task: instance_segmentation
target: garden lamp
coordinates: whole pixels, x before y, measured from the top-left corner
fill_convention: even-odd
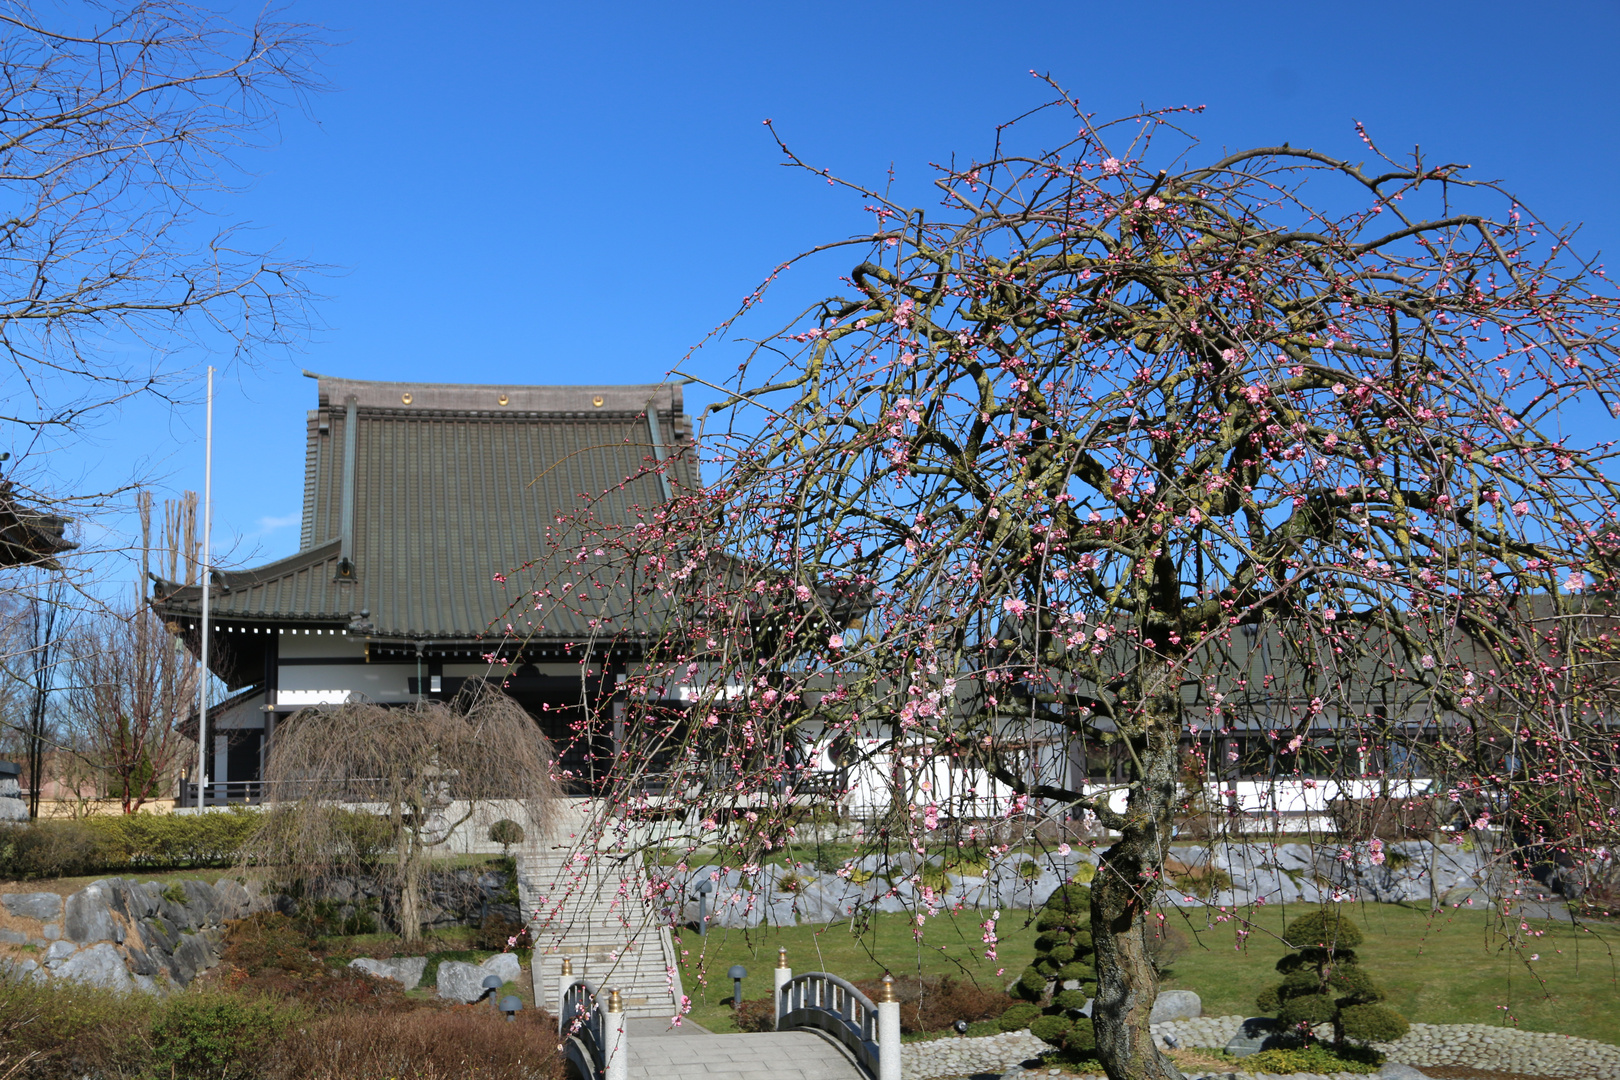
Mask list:
[[[522,1009],[522,1001],[517,995],[508,995],[499,1002],[498,1011],[504,1013],[508,1022],[513,1022],[517,1013]]]
[[[734,981],[734,1008],[740,1008],[741,1002],[741,983],[748,973],[745,967],[739,964],[730,967],[728,974]]]
[[[496,993],[504,983],[500,976],[490,975],[485,978],[481,984],[485,992],[484,996],[488,996],[495,1011],[500,1011],[496,998]]]
[[[707,912],[707,898],[713,892],[715,887],[712,880],[706,878],[697,884],[695,888],[698,895],[699,911],[698,928],[701,936],[706,936]]]

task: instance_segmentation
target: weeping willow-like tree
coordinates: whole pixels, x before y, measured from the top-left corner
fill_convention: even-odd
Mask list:
[[[478,683],[449,704],[427,701],[396,707],[368,703],[305,709],[277,726],[264,773],[269,814],[247,851],[279,877],[318,887],[323,879],[360,869],[375,873],[392,890],[398,932],[407,942],[420,939],[423,914],[422,887],[427,872],[459,828],[474,828],[481,839],[494,818],[518,820],[531,838],[545,836],[561,796],[551,744],[527,713],[503,693]]]
[[[999,131],[991,153],[939,168],[936,207],[904,205],[882,188],[846,183],[874,219],[868,231],[810,254],[841,259],[834,293],[762,335],[707,417],[698,443],[712,482],[622,527],[588,507],[556,530],[568,581],[524,583],[534,625],[556,604],[594,616],[598,585],[638,595],[660,630],[623,688],[625,745],[610,791],[629,804],[657,785],[732,866],[796,840],[787,825],[805,783],[791,747],[828,744],[887,789],[889,810],[861,842],[926,853],[948,845],[941,821],[984,814],[991,788],[1006,794],[998,812],[1085,812],[1114,833],[1090,888],[1097,1052],[1116,1080],[1179,1075],[1153,1045],[1148,1022],[1158,984],[1150,949],[1184,750],[1204,756],[1215,789],[1237,757],[1228,737],[1258,738],[1278,775],[1296,774],[1322,730],[1334,731],[1346,777],[1382,778],[1396,743],[1427,760],[1500,821],[1534,806],[1534,829],[1586,860],[1619,840],[1612,687],[1615,484],[1607,439],[1620,409],[1616,290],[1506,189],[1455,164],[1385,154],[1359,129],[1358,159],[1285,145],[1209,154],[1162,113],[1101,125],[1063,96]],[[1126,775],[1111,786],[1029,767],[1031,743],[1054,740],[1109,753]],[[602,637],[640,630],[599,619]],[[937,778],[964,777],[952,802]],[[770,308],[764,286],[743,313]]]

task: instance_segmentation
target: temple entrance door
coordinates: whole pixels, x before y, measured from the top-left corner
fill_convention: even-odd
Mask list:
[[[591,683],[584,686],[590,697],[582,702],[582,682],[578,677],[520,674],[509,676],[502,682],[504,692],[524,707],[539,725],[556,749],[566,793],[574,795],[598,794],[608,775],[615,755],[611,723],[589,722],[599,703],[598,695],[611,692],[610,687]]]

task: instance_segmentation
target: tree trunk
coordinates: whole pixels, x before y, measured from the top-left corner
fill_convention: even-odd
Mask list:
[[[399,867],[400,882],[399,915],[399,933],[404,943],[413,944],[422,940],[422,907],[421,896],[422,860],[421,845],[408,828],[403,834]]]
[[[1182,1074],[1153,1044],[1149,1021],[1158,988],[1157,975],[1148,946],[1151,900],[1158,890],[1178,773],[1179,702],[1170,673],[1161,666],[1143,677],[1143,731],[1132,738],[1142,766],[1137,786],[1130,791],[1122,837],[1103,854],[1092,886],[1091,911],[1098,985],[1092,1015],[1098,1054],[1111,1080],[1181,1080]]]

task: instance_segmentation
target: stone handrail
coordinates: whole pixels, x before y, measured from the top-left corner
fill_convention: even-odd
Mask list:
[[[611,990],[604,1006],[597,988],[586,979],[573,979],[561,993],[558,1015],[559,1035],[564,1039],[565,1055],[573,1060],[580,1073],[591,1080],[626,1080],[628,1060],[628,1046],[619,991]]]
[[[883,1000],[876,1004],[847,980],[823,971],[794,976],[786,964],[785,950],[780,950],[776,976],[776,1029],[810,1028],[822,1030],[848,1048],[861,1068],[875,1080],[900,1080],[900,1030],[899,1005],[892,992],[893,977],[885,976]]]

